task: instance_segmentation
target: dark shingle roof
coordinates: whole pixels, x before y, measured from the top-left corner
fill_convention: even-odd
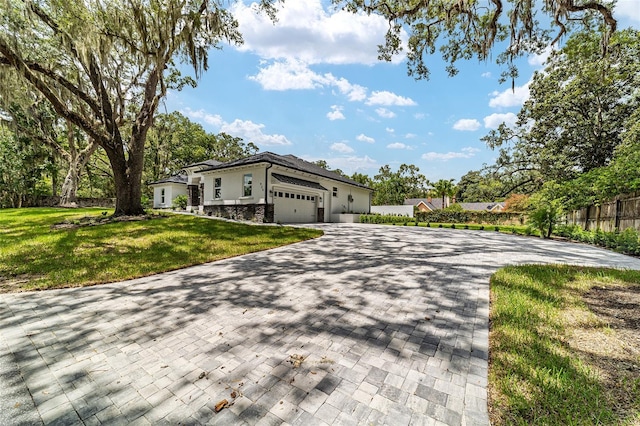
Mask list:
[[[325,169],[317,165],[299,158],[292,155],[287,155],[283,156],[269,152],[263,152],[245,158],[224,163],[204,169],[201,171],[220,170],[240,166],[249,165],[266,162],[302,172],[330,179],[362,188],[367,189],[371,189],[351,179],[342,176],[334,172]]]
[[[459,203],[463,208],[464,210],[475,211],[491,211],[497,207],[501,210],[504,206],[504,203],[496,202],[479,202],[467,203],[461,202],[463,203]]]
[[[150,185],[156,184],[171,183],[186,184],[187,182],[187,177],[184,175],[175,175],[167,178],[161,179],[157,181],[153,182],[150,183]]]
[[[406,200],[405,198],[404,205],[413,205],[415,206],[422,202],[432,210],[441,209],[442,207],[442,198],[433,198],[430,200],[426,198],[411,198]]]
[[[276,173],[272,173],[272,176],[282,183],[285,183],[297,185],[310,188],[322,190],[326,191],[327,189],[323,187],[318,183],[297,178]]]
[[[223,163],[217,160],[209,159],[211,160],[207,160],[200,162],[190,164],[184,167],[185,169],[197,166],[204,166],[208,168],[208,167],[215,166],[222,164]]]

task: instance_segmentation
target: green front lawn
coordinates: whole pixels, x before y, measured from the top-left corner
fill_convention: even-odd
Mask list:
[[[66,220],[73,224],[85,216],[103,217],[102,213],[111,214],[111,210],[99,209],[84,209],[30,208],[0,210],[0,292],[34,290],[92,285],[144,276],[285,245],[321,236],[323,231],[279,226],[255,226],[183,215],[170,215],[150,220],[131,222],[116,222],[95,226],[89,226],[66,229],[55,229],[51,227]]]

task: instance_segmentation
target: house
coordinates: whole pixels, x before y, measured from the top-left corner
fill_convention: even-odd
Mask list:
[[[504,210],[505,204],[504,202],[476,202],[468,203],[463,202],[459,203],[462,206],[463,210],[470,211],[476,211],[497,212],[501,212]]]
[[[364,185],[292,155],[280,155],[269,152],[265,152],[225,163],[198,163],[185,167],[187,178],[185,191],[188,197],[188,210],[214,216],[263,222],[299,223],[322,222],[332,222],[336,214],[352,212],[369,214],[372,190]]]
[[[187,194],[187,176],[180,174],[156,181],[149,184],[153,189],[153,208],[168,208],[172,207],[173,201],[176,197]]]
[[[428,198],[415,198],[405,199],[404,205],[411,205],[417,207],[417,210],[421,212],[427,212],[442,209],[443,203],[442,198],[438,198],[434,199],[430,197]],[[445,199],[445,206],[448,206],[448,196]]]
[[[410,199],[405,199],[404,205],[412,205],[417,207],[418,211],[425,212],[443,209],[443,202],[442,198],[412,198]],[[498,212],[503,211],[505,204],[504,202],[478,202],[468,203],[462,202],[458,204],[466,211],[475,211]],[[445,197],[445,202],[444,204],[445,208],[450,205],[448,197]],[[451,204],[456,204],[455,198],[451,200]]]

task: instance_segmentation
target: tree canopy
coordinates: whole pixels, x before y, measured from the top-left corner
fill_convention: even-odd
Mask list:
[[[509,64],[503,75],[504,79],[517,77],[517,70],[511,61],[521,55],[540,52],[547,46],[556,42],[576,25],[590,26],[598,23],[601,29],[602,46],[608,46],[609,37],[616,31],[617,25],[610,2],[595,0],[486,0],[332,0],[352,12],[362,12],[381,15],[390,22],[384,45],[379,46],[379,58],[388,61],[402,49],[402,32],[407,31],[409,36],[407,45],[408,73],[418,79],[429,78],[430,71],[425,58],[439,50],[444,60],[448,63],[447,70],[450,75],[457,74],[456,61],[474,58],[483,61],[491,58],[496,43],[506,43],[505,51],[496,56],[499,63]]]
[[[181,76],[176,65],[179,60],[192,65],[197,78],[207,68],[209,48],[219,47],[222,40],[240,44],[242,40],[235,20],[222,4],[222,0],[115,0],[107,2],[96,0],[61,2],[50,0],[35,2],[27,0],[0,0],[0,7],[3,11],[0,21],[0,77],[18,76],[45,97],[58,115],[78,127],[105,150],[113,173],[116,195],[116,215],[142,213],[141,184],[145,140],[159,103],[170,87],[180,88],[185,84],[194,84],[194,80]]]

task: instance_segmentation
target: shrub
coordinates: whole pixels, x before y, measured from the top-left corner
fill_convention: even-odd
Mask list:
[[[188,199],[186,195],[179,195],[173,200],[172,204],[173,208],[184,210],[186,209],[188,201]]]

